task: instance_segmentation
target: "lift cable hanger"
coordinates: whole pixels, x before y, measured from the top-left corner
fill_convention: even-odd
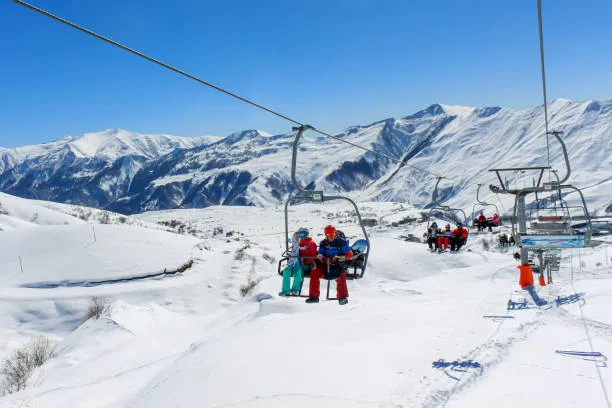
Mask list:
[[[455,180],[412,165],[404,161],[357,144],[343,139],[300,122],[288,116],[284,115],[264,106],[225,89],[172,66],[110,39],[46,11],[21,0],[11,0],[14,2],[27,8],[53,19],[110,44],[172,71],[242,101],[302,127],[308,126],[308,129],[325,136],[368,152],[376,156],[381,157],[422,172],[430,174],[437,177],[459,182],[459,180]]]
[[[428,223],[427,227],[429,230],[430,223],[433,219],[435,213],[444,213],[444,216],[440,218],[451,218],[455,223],[460,222],[467,226],[467,218],[465,213],[462,209],[456,208],[452,208],[448,206],[441,205],[438,200],[438,186],[440,182],[443,178],[439,176],[436,182],[432,193],[431,204],[430,210],[428,214]],[[460,218],[456,215],[459,211],[462,214],[463,218]]]
[[[298,182],[296,176],[297,159],[299,148],[299,142],[303,132],[313,128],[307,125],[292,128],[296,133],[292,148],[292,155],[291,178],[295,193],[288,196],[285,205],[285,234],[289,238],[289,207],[292,202],[300,200],[315,203],[322,203],[333,200],[345,200],[350,202],[353,207],[364,238],[357,241],[353,244],[352,249],[358,244],[360,254],[353,262],[354,271],[353,278],[361,278],[365,273],[371,245],[364,223],[357,205],[353,200],[348,197],[336,195],[325,195],[323,191],[310,190],[301,186]],[[289,243],[287,240],[285,254],[289,254]],[[360,274],[357,273],[357,269],[361,270]],[[329,283],[328,285],[328,294],[329,292]]]

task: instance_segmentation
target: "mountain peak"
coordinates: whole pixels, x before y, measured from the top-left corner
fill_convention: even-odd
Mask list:
[[[239,132],[233,133],[219,141],[225,144],[233,144],[245,139],[251,139],[262,138],[262,137],[266,138],[272,136],[267,132],[263,131],[254,129],[244,130]]]
[[[477,111],[477,108],[458,105],[436,104],[432,104],[425,109],[417,112],[414,114],[405,117],[402,119],[419,119],[428,116],[436,116],[441,115],[458,116],[465,117],[470,115]]]
[[[478,109],[476,108],[467,106],[457,105],[451,105],[441,104],[437,106],[442,108],[443,112],[451,116],[460,116],[464,117],[473,114]]]

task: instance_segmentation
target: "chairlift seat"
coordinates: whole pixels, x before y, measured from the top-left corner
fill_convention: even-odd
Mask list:
[[[563,216],[559,216],[555,215],[556,216],[538,216],[538,221],[543,222],[560,222],[565,221],[565,218],[567,218]]]
[[[531,228],[539,232],[547,234],[553,234],[572,235],[572,231],[571,226],[568,222],[531,222]]]
[[[368,242],[364,239],[360,239],[355,241],[351,247],[353,254],[353,258],[346,261],[347,268],[353,268],[353,273],[347,273],[347,279],[357,279],[363,277],[363,269],[368,248]]]

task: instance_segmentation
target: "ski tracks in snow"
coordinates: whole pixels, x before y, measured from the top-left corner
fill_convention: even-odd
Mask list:
[[[530,320],[519,324],[506,335],[502,335],[502,329],[516,322],[506,321],[509,319],[504,319],[498,322],[497,326],[487,340],[461,356],[460,360],[469,360],[478,361],[481,366],[477,369],[468,369],[459,372],[459,375],[451,376],[447,373],[437,375],[435,379],[431,380],[424,378],[424,382],[430,382],[429,386],[425,386],[426,391],[425,396],[421,399],[423,408],[436,408],[445,407],[451,398],[480,379],[490,369],[501,363],[510,350],[515,344],[524,341],[544,323],[543,317],[546,313],[541,310],[534,310],[535,316]]]

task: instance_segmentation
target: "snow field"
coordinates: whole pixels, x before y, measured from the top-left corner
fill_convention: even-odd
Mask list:
[[[34,372],[25,391],[0,398],[0,407],[36,406],[41,407],[284,407],[402,407],[529,406],[605,406],[604,388],[612,383],[610,372],[592,362],[557,354],[556,350],[596,351],[612,356],[612,321],[608,312],[612,297],[612,268],[604,246],[564,255],[561,271],[553,276],[555,283],[537,290],[552,304],[557,297],[584,291],[584,301],[555,307],[506,310],[508,300],[521,301],[528,295],[518,288],[518,272],[510,250],[482,247],[487,235],[472,235],[465,251],[457,254],[431,254],[424,244],[404,241],[400,236],[421,236],[425,226],[418,222],[392,227],[390,223],[419,212],[388,203],[363,203],[359,208],[384,224],[368,228],[373,249],[364,279],[349,282],[349,303],[343,307],[331,300],[308,306],[302,298],[279,298],[280,282],[276,266],[284,247],[284,220],[282,209],[219,207],[151,213],[138,216],[143,225],[176,219],[197,229],[200,240],[136,226],[95,225],[100,243],[74,252],[89,253],[90,268],[73,268],[59,256],[43,261],[44,249],[73,247],[87,237],[91,224],[43,226],[33,223],[10,232],[16,237],[38,237],[40,244],[17,247],[34,249],[23,258],[40,258],[41,273],[24,278],[4,276],[0,283],[0,338],[0,357],[7,356],[34,334],[43,333],[57,342],[56,356]],[[291,209],[290,231],[306,225],[318,242],[324,225],[333,223],[354,241],[362,235],[348,207],[300,205]],[[94,286],[24,287],[24,283],[91,279],[143,271],[151,266],[179,261],[193,255],[194,266],[178,276]],[[113,302],[110,316],[80,324],[91,296],[106,296]],[[456,367],[434,368],[431,363],[442,359],[447,362],[472,360],[480,365],[461,370]],[[104,262],[107,249],[114,262]],[[49,231],[30,236],[30,230],[44,231]],[[483,318],[487,314],[510,318]],[[23,206],[37,204],[24,200]]]

